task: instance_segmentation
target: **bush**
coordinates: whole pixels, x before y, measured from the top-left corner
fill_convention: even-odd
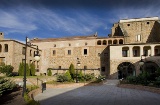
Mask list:
[[[84,81],[85,79],[84,75],[83,74],[81,69],[80,71],[77,75],[78,81]]]
[[[35,73],[36,71],[34,63],[31,63],[30,66],[30,71],[32,76],[35,76]]]
[[[11,76],[12,74],[12,70],[13,72],[14,67],[10,65],[2,65],[0,68],[0,72],[6,74],[6,76]]]
[[[47,75],[49,76],[53,76],[52,75],[51,69],[48,69],[47,71]]]
[[[74,80],[75,75],[75,71],[74,66],[72,63],[69,68],[69,72],[73,80]]]
[[[134,84],[138,83],[137,82],[136,77],[134,76],[129,76],[126,78],[127,82],[127,83]]]
[[[154,83],[155,86],[160,87],[160,76],[158,77],[156,77],[156,81]]]
[[[11,80],[2,78],[1,80],[0,78],[0,96],[4,94],[2,93],[6,93],[5,92],[13,90],[16,86],[17,85],[13,82]]]
[[[72,81],[72,78],[69,71],[68,71],[63,75],[66,77],[67,81]]]
[[[66,76],[62,75],[57,75],[57,82],[66,82],[68,80]]]
[[[85,81],[90,81],[94,79],[94,74],[86,74],[84,77]]]
[[[24,66],[23,65],[25,64],[21,63],[19,64],[19,68],[18,72],[19,76],[23,76],[24,74]]]

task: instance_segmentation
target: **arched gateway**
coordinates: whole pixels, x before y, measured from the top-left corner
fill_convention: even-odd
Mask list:
[[[118,70],[118,79],[126,78],[127,76],[131,76],[131,75],[135,76],[136,75],[135,68],[135,67],[132,63],[128,62],[124,62],[120,64],[119,64],[117,68]]]

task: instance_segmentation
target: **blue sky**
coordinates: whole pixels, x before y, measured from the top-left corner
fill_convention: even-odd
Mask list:
[[[38,37],[39,38],[54,38],[72,36],[82,36],[94,34],[96,31],[100,37],[107,37],[111,32],[111,28],[113,23],[117,22],[121,19],[136,18],[160,16],[160,0],[1,0],[0,5],[0,31],[5,33],[5,38],[18,40],[23,42],[25,40],[25,36],[32,38]]]

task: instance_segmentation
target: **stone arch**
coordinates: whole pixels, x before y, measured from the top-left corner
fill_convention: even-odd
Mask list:
[[[152,61],[146,61],[143,66],[142,68],[144,68],[141,70],[146,71],[152,74],[156,72],[157,69],[159,69],[159,66],[156,62]]]
[[[115,40],[117,39],[113,40],[113,44],[118,44],[117,40]]]
[[[97,45],[101,45],[101,40],[98,40],[97,43]]]
[[[136,70],[134,65],[130,62],[123,62],[119,64],[117,68],[118,72],[118,79],[126,78],[128,76],[135,76],[136,74]]]
[[[123,39],[120,39],[119,42],[119,44],[123,44]]]
[[[108,45],[111,45],[112,44],[112,40],[108,40]]]
[[[103,45],[107,45],[107,41],[105,40],[103,40]]]

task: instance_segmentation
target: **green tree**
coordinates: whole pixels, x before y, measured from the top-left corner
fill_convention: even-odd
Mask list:
[[[73,79],[74,79],[75,73],[74,65],[72,63],[69,68],[69,72],[72,78]]]
[[[26,76],[30,76],[30,71],[29,66],[26,62]]]
[[[64,75],[67,79],[67,81],[72,81],[72,78],[68,69],[67,71]]]
[[[32,76],[35,76],[35,73],[36,71],[34,63],[31,63],[30,66],[30,71]]]
[[[13,72],[14,67],[10,65],[2,65],[0,68],[0,72],[6,74],[6,76],[11,76],[12,74],[12,70]]]
[[[21,63],[19,64],[19,68],[18,72],[19,76],[22,76],[23,74],[22,68],[23,64]]]
[[[47,71],[47,75],[49,76],[53,76],[52,75],[51,69],[48,69]]]

